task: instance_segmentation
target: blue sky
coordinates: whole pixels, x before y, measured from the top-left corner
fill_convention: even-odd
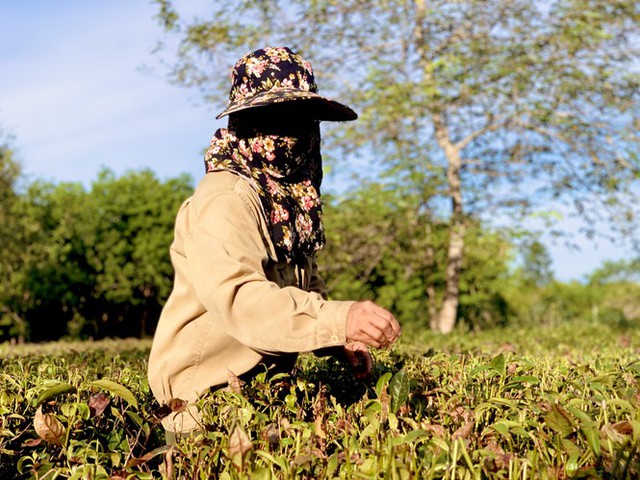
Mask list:
[[[197,180],[203,173],[202,153],[214,131],[225,123],[215,120],[216,110],[202,101],[198,92],[169,84],[152,51],[158,41],[167,40],[154,19],[156,8],[150,1],[111,0],[5,1],[0,2],[0,128],[16,137],[13,144],[29,179],[39,178],[56,182],[77,180],[88,186],[103,166],[107,166],[119,174],[129,169],[152,168],[161,179],[187,173]],[[580,279],[607,259],[617,259],[629,256],[630,252],[604,242],[595,245],[580,239],[580,252],[546,241],[553,259],[556,276],[562,280]],[[205,0],[180,2],[181,13],[202,11]]]

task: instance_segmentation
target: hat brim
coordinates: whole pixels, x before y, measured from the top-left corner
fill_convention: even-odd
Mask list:
[[[304,102],[307,111],[317,120],[332,121],[348,121],[357,119],[358,115],[354,110],[345,105],[312,92],[295,89],[280,89],[276,90],[272,89],[235,102],[230,102],[229,106],[222,112],[215,117],[219,119],[227,115],[247,110],[253,108],[271,106],[286,102]]]

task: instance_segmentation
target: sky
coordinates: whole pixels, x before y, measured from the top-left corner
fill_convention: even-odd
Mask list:
[[[170,84],[154,50],[158,42],[169,40],[154,18],[156,7],[150,0],[59,0],[55,2],[40,0],[0,1],[0,130],[14,137],[12,143],[28,180],[40,179],[56,182],[81,182],[88,187],[103,167],[108,167],[118,174],[150,167],[162,180],[187,173],[196,181],[203,175],[203,153],[214,131],[225,123],[215,119],[216,111],[202,100],[199,92]],[[606,260],[616,260],[630,256],[631,252],[606,242],[592,243],[578,237],[579,251],[543,237],[551,255],[556,278],[563,281],[581,280]],[[201,10],[206,0],[179,2],[181,12],[188,16]],[[324,184],[325,190],[333,188],[331,184]],[[228,70],[219,74],[228,76]]]

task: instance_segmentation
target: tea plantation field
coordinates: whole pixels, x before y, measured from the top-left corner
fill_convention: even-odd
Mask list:
[[[502,329],[476,333],[455,333],[446,337],[407,329],[393,351],[375,351],[376,366],[372,380],[359,382],[334,359],[303,355],[294,374],[266,381],[260,379],[237,390],[212,393],[197,404],[203,415],[202,432],[168,448],[158,419],[171,408],[158,405],[151,396],[144,373],[150,340],[119,340],[16,346],[0,345],[0,479],[249,478],[254,479],[285,478],[477,479],[640,478],[640,335],[638,327],[572,323],[533,329]],[[175,401],[173,409],[184,407]]]

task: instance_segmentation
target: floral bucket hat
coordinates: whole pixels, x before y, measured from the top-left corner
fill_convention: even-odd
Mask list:
[[[314,76],[311,65],[300,56],[286,47],[267,47],[246,55],[237,62],[231,73],[232,85],[227,108],[216,117],[218,119],[226,115],[252,108],[262,107],[295,100],[303,100],[307,102],[318,120],[339,121],[355,120],[357,116],[356,112],[347,106],[318,94]]]

